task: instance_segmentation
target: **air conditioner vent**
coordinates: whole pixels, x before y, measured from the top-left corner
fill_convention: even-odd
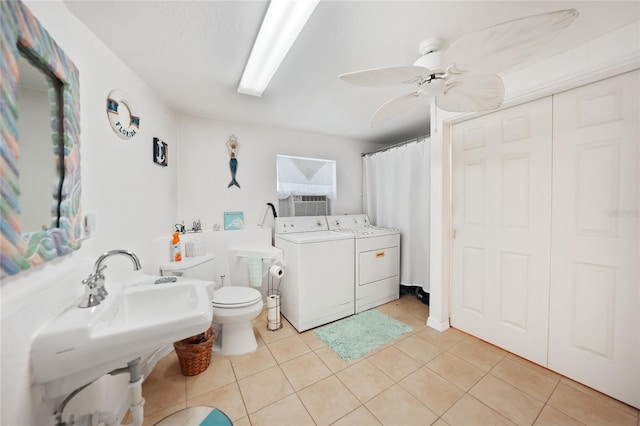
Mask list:
[[[297,216],[323,216],[330,215],[330,201],[325,195],[292,195],[284,199],[280,199],[280,216],[288,217]]]

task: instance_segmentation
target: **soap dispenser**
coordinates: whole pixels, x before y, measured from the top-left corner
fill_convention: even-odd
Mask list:
[[[179,232],[174,232],[173,234],[172,247],[172,260],[176,262],[182,261],[181,246],[179,235]]]

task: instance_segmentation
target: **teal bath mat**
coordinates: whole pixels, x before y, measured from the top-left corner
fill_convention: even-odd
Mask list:
[[[373,350],[398,337],[413,330],[409,325],[388,316],[375,309],[371,309],[315,330],[315,335],[323,341],[342,358],[347,361],[355,359]]]

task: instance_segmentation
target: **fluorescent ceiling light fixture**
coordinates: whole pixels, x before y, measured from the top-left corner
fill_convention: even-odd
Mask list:
[[[240,93],[260,97],[309,18],[320,0],[271,0],[237,90]]]

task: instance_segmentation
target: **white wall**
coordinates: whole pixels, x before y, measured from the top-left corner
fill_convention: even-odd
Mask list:
[[[337,160],[337,198],[333,214],[362,213],[362,153],[374,150],[381,146],[370,143],[296,131],[221,121],[215,121],[189,116],[180,116],[178,120],[178,217],[189,229],[195,219],[200,219],[204,230],[212,229],[214,224],[223,224],[224,211],[244,211],[245,227],[255,227],[261,222],[268,202],[272,203],[278,208],[276,189],[276,155],[279,154]],[[237,180],[242,188],[226,187],[231,180],[226,142],[231,134],[236,136],[239,143]],[[272,226],[270,213],[264,226]]]
[[[262,218],[267,202],[275,202],[275,157],[276,153],[334,159],[338,162],[338,199],[336,214],[361,212],[361,153],[375,149],[375,145],[318,135],[185,117],[176,117],[138,77],[58,0],[44,2],[27,0],[26,4],[80,70],[82,197],[83,213],[95,213],[97,229],[77,252],[7,279],[1,283],[1,342],[0,425],[53,425],[53,412],[59,400],[42,400],[42,387],[31,384],[29,361],[31,340],[37,331],[67,306],[78,302],[82,292],[81,280],[90,273],[93,262],[104,251],[117,248],[129,249],[138,255],[146,273],[157,273],[157,262],[153,261],[152,240],[169,234],[179,219],[189,225],[198,217],[207,229],[222,221],[223,211],[244,210],[247,226],[257,224]],[[65,421],[72,412],[77,416],[98,410],[112,411],[121,408],[126,397],[126,376],[104,378],[78,395],[65,412]],[[113,88],[126,92],[133,113],[141,117],[140,131],[133,139],[126,141],[118,138],[110,128],[106,112],[106,99]],[[234,133],[240,142],[238,179],[243,189],[225,187],[230,179],[226,141]],[[131,263],[122,256],[107,260],[107,286],[121,284],[131,273]],[[165,168],[155,165],[151,158],[153,137],[158,137],[169,144],[169,165]]]
[[[576,48],[530,66],[505,75],[504,80],[506,90],[504,108],[559,92],[608,77],[640,67],[640,21],[639,21],[595,39]],[[430,264],[430,313],[427,324],[435,329],[444,330],[449,327],[449,275],[450,261],[449,257],[450,227],[450,145],[449,126],[453,123],[476,115],[449,114],[432,106],[431,117],[431,237]]]
[[[117,248],[131,249],[138,254],[144,267],[150,262],[152,238],[164,232],[176,218],[177,167],[160,168],[151,162],[152,137],[157,136],[170,143],[176,141],[176,121],[172,112],[162,104],[153,92],[92,33],[70,13],[61,1],[26,1],[27,5],[75,64],[80,72],[82,195],[83,212],[96,213],[97,228],[93,236],[75,253],[7,279],[1,283],[1,366],[0,425],[51,425],[55,401],[41,401],[41,389],[31,384],[29,361],[30,344],[35,332],[82,293],[81,280],[89,274],[92,264],[102,251]],[[130,141],[121,140],[111,130],[106,115],[106,98],[110,91],[117,88],[128,93],[133,104],[133,112],[141,116],[140,134]],[[77,416],[93,410],[112,409],[126,394],[122,385],[127,379],[122,375],[116,379],[111,378],[81,394],[75,404]],[[107,261],[107,286],[116,284],[121,273],[133,269],[128,259],[114,258]],[[42,143],[51,144],[49,138]]]

